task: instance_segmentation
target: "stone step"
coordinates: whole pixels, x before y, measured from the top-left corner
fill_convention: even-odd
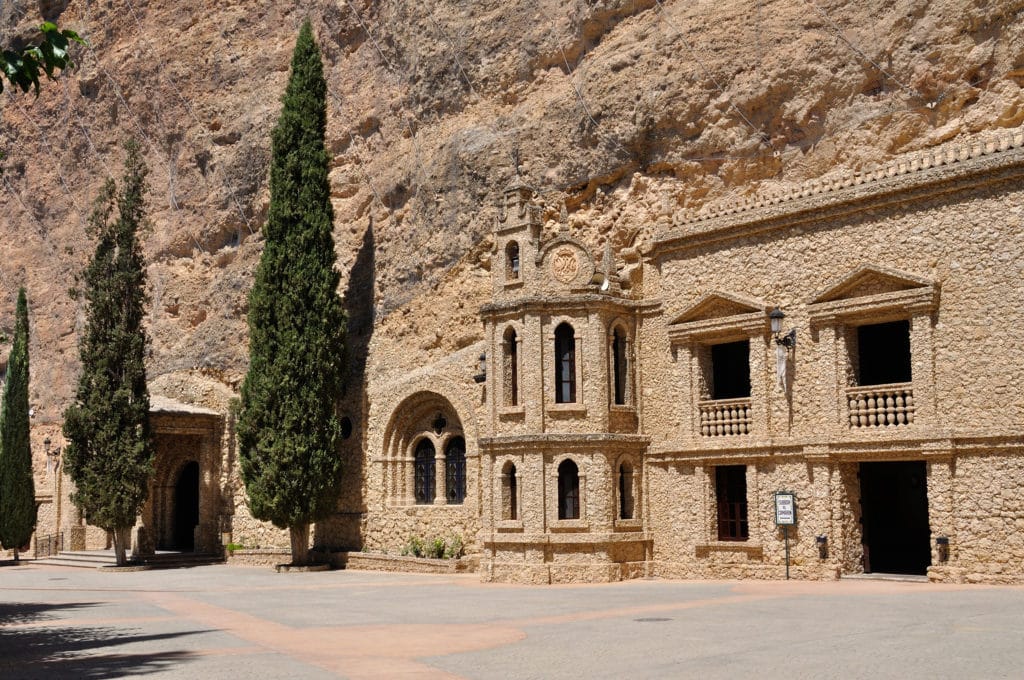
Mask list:
[[[93,568],[112,566],[117,562],[113,550],[102,551],[62,551],[54,556],[35,560],[34,564],[70,567]],[[159,551],[155,554],[145,557],[142,562],[146,565],[158,569],[183,568],[224,562],[223,558],[216,554]]]

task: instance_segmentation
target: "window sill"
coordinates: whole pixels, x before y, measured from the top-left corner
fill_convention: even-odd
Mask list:
[[[584,418],[587,414],[587,409],[583,404],[577,403],[557,403],[547,405],[547,413],[554,417],[575,417]]]
[[[519,405],[521,406],[507,406],[499,407],[497,412],[500,419],[510,420],[520,419],[525,416],[525,406]]]
[[[616,519],[614,525],[616,530],[629,531],[639,531],[643,529],[643,523],[641,519]]]
[[[504,283],[504,289],[507,290],[520,288],[524,286],[524,281],[521,277],[520,279],[508,280]]]
[[[495,523],[495,529],[500,532],[523,532],[523,524],[522,520],[501,520],[496,522]]]
[[[609,411],[613,413],[636,414],[636,408],[631,405],[614,404],[609,406]]]
[[[746,554],[749,559],[763,559],[763,546],[759,544],[739,540],[735,541],[713,541],[696,545],[696,557],[706,557],[714,553],[739,553]]]
[[[560,519],[551,521],[549,528],[551,532],[576,532],[589,530],[589,524],[586,520],[578,519]]]

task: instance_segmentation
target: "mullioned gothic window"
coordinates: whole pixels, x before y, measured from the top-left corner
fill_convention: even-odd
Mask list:
[[[558,466],[558,519],[580,519],[580,487],[578,466],[571,459],[566,459]]]
[[[453,437],[445,447],[446,495],[448,504],[463,504],[466,491],[466,464],[465,441],[462,437]]]
[[[555,329],[555,403],[576,403],[576,377],[575,336],[573,327],[567,323],[562,323]]]
[[[428,439],[424,438],[417,445],[414,457],[414,488],[415,500],[417,504],[432,504],[435,499],[436,489],[435,474],[436,476],[435,463],[436,454],[433,443]]]

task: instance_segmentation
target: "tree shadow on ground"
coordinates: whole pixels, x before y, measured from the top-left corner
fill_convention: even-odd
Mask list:
[[[196,655],[185,649],[144,653],[119,653],[106,649],[121,645],[154,642],[184,637],[209,631],[199,630],[144,635],[132,630],[90,625],[66,625],[67,613],[100,605],[90,602],[55,604],[29,603],[0,603],[0,678],[30,679],[35,678],[78,678],[93,680],[143,675],[162,671],[187,661]]]

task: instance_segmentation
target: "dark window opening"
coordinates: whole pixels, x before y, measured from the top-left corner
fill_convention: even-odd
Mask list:
[[[633,476],[633,467],[627,463],[621,463],[619,470],[619,489],[620,511],[619,515],[620,519],[627,520],[634,518]]]
[[[711,398],[716,400],[723,399],[746,398],[751,395],[749,357],[749,339],[735,342],[719,344],[711,346],[712,377]]]
[[[446,484],[446,495],[448,504],[463,504],[466,490],[466,465],[465,440],[461,437],[454,437],[447,445],[445,449]]]
[[[513,241],[507,245],[506,254],[506,261],[507,265],[506,272],[507,278],[514,280],[519,278],[520,272],[520,250],[517,242]]]
[[[910,326],[908,320],[860,326],[857,329],[858,364],[858,384],[862,386],[911,382]]]
[[[514,406],[518,405],[518,361],[517,348],[518,342],[517,335],[514,329],[510,328],[505,332],[504,339],[504,366],[505,388],[504,400],[506,406]]]
[[[716,490],[718,533],[718,541],[744,541],[748,539],[747,491],[746,478],[746,466],[720,466],[716,468]]]
[[[576,399],[575,339],[573,327],[567,323],[562,323],[555,329],[555,403],[574,403]]]
[[[614,404],[619,405],[626,405],[627,369],[626,338],[624,333],[620,328],[616,328],[613,333],[612,349],[613,371],[613,392]]]
[[[577,465],[571,460],[567,459],[560,464],[558,470],[558,519],[579,519],[579,477]]]
[[[343,416],[340,422],[341,430],[341,434],[342,438],[346,440],[350,438],[352,434],[353,427],[351,418],[347,416]]]
[[[502,474],[502,495],[503,519],[508,520],[518,520],[518,497],[517,488],[516,469],[515,465],[509,462],[504,467]]]
[[[415,503],[420,504],[430,504],[434,502],[436,490],[435,477],[435,449],[433,443],[428,439],[422,439],[416,447],[414,458],[414,485]]]

